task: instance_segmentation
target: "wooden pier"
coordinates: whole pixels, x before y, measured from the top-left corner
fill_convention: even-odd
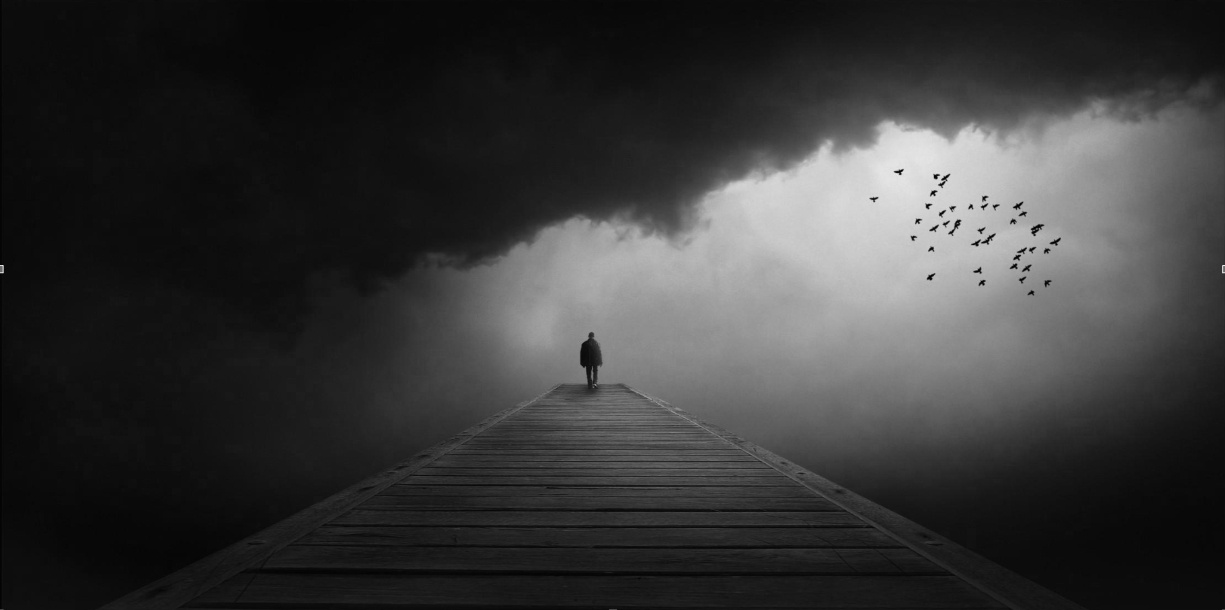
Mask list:
[[[756,608],[1079,608],[1075,604],[837,485],[664,402],[619,384],[592,389],[577,384],[556,386],[546,394],[502,412],[460,434],[255,535],[109,604],[105,609],[164,608],[354,608]]]

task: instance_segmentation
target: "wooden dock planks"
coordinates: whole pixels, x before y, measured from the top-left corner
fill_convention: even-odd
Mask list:
[[[855,512],[794,473],[794,466],[776,458],[764,459],[738,440],[666,404],[617,384],[593,390],[579,384],[558,386],[541,397],[500,414],[401,470],[408,473],[367,487],[329,517],[297,528],[297,535],[271,542],[265,554],[169,605],[140,604],[140,590],[109,607],[264,608],[501,608],[505,607],[618,608],[1028,608],[1006,590],[1004,594],[955,573],[925,549]],[[1034,607],[1059,607],[1060,598],[1043,590]]]

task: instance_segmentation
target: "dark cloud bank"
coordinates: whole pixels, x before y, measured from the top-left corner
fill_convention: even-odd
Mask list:
[[[1078,111],[1095,99],[1115,102],[1119,112],[1152,112],[1208,82],[1208,104],[1220,103],[1222,4],[935,4],[621,3],[204,4],[101,4],[5,3],[3,7],[3,243],[4,593],[5,608],[97,605],[214,550],[502,407],[535,394],[559,380],[503,379],[497,389],[431,385],[432,374],[465,366],[476,347],[392,357],[379,286],[431,261],[465,265],[489,261],[553,223],[573,217],[628,219],[669,236],[684,233],[702,194],[755,171],[789,167],[828,142],[837,150],[872,145],[877,123],[888,119],[951,135],[970,123],[1001,130]],[[69,574],[74,586],[46,590],[55,573]],[[409,288],[425,303],[434,287],[421,281]]]

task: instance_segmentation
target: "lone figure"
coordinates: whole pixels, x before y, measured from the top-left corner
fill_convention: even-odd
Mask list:
[[[588,386],[593,389],[598,387],[598,367],[603,364],[600,346],[594,337],[594,332],[589,332],[587,341],[581,344],[580,357],[580,364],[585,368]]]

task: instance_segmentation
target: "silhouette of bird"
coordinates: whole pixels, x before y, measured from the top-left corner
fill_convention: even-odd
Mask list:
[[[895,174],[902,175],[904,168],[903,169],[895,170],[894,172]]]
[[[993,210],[997,209],[999,206],[999,204],[991,204]]]
[[[937,231],[940,226],[938,223],[937,225],[934,225],[930,230],[929,228],[929,232],[933,232]]]
[[[1032,227],[1031,228],[1031,232],[1035,233],[1041,230],[1045,225],[1041,223],[1040,223]]]
[[[1030,290],[1027,294],[1029,296],[1034,296],[1035,294],[1034,290]]]
[[[1014,263],[1009,267],[1010,270],[1019,268],[1018,267],[1018,264]]]
[[[937,185],[941,188],[943,188],[946,182],[944,181],[942,181]]]
[[[949,211],[951,211],[955,210],[956,206],[950,206]]]
[[[988,206],[990,204],[984,203],[980,206],[980,208],[985,210]]]
[[[986,227],[983,227],[979,229],[976,231],[980,234],[981,234],[985,231]]]
[[[1026,265],[1025,267],[1020,270],[1024,273],[1029,271],[1032,266],[1033,265]]]
[[[1025,280],[1026,278],[1027,280],[1027,276],[1023,276],[1018,280],[1023,284]]]
[[[956,229],[956,227],[955,227],[951,230],[950,230],[948,234],[951,236],[953,235]]]
[[[933,174],[933,179],[940,179],[940,175],[937,173],[938,174]]]
[[[948,225],[950,221],[948,220],[947,220],[942,223],[941,222],[941,226],[946,226]]]
[[[1011,219],[1010,224],[1010,225],[1014,225],[1017,224],[1017,220],[1014,218],[1015,219]]]
[[[928,275],[926,279],[929,281],[931,281],[934,277],[937,274],[933,273],[929,275]]]
[[[1018,249],[1017,254],[1022,254],[1026,252],[1026,248],[1023,248],[1019,250]]]
[[[1021,255],[1017,254],[1019,255],[1015,255],[1012,260],[1017,261],[1019,261],[1021,257]]]
[[[934,252],[934,246],[930,247],[929,248],[928,252]]]
[[[982,202],[986,202],[988,197],[989,196],[984,195],[981,200]]]
[[[1019,215],[1019,217],[1023,217],[1027,216],[1027,211],[1021,211]]]
[[[1049,287],[1049,285],[1053,282],[1049,279],[1044,281],[1044,287]]]
[[[941,210],[938,215],[942,218],[947,211],[947,210]]]
[[[922,220],[921,218],[917,218],[915,222],[916,225],[921,224]]]
[[[956,227],[959,227],[962,222],[962,220],[960,219],[956,219],[954,223],[955,228]]]
[[[988,244],[992,241],[996,234],[993,233],[987,237],[984,243]]]
[[[941,180],[946,181],[951,176],[951,172],[950,174],[945,174],[941,179]]]
[[[871,199],[870,200],[874,202],[877,201],[878,197],[874,196],[869,198]]]
[[[925,205],[925,209],[930,209],[932,204],[930,203],[926,203]]]
[[[1019,210],[1024,202],[1023,201],[1018,203],[1013,206],[1013,209]]]
[[[1053,245],[1057,246],[1062,238],[1060,237],[1061,238],[1057,238],[1053,241],[1049,243],[1052,245]]]
[[[929,196],[933,197],[936,196],[937,191],[936,190],[932,190]]]
[[[980,267],[974,270],[973,273],[980,274],[982,273],[982,268],[980,265]]]
[[[1029,253],[1033,253],[1034,252],[1036,248],[1035,247],[1032,247],[1028,248],[1028,250]]]
[[[985,284],[986,282],[984,278],[982,281],[981,279],[978,285],[981,286],[985,286]]]
[[[977,247],[980,245],[981,239],[973,242],[970,244],[972,245],[976,247]]]
[[[1046,254],[1050,253],[1051,249],[1049,248],[1044,248],[1044,254]]]
[[[912,242],[916,240],[917,238],[918,237],[914,235],[910,236]]]

